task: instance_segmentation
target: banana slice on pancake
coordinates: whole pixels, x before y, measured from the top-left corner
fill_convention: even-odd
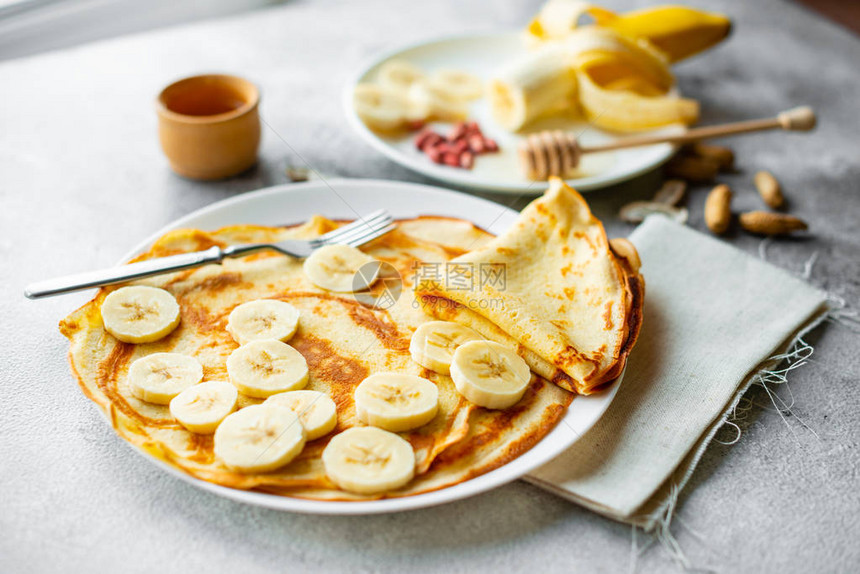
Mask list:
[[[240,472],[265,472],[275,470],[291,462],[302,450],[306,441],[305,431],[296,414],[288,408],[278,406],[261,404],[248,406],[227,416],[214,433],[214,453],[227,467]]]
[[[129,368],[127,379],[132,394],[139,399],[151,403],[165,405],[170,403],[172,399],[186,389],[195,385],[203,379],[203,367],[195,358],[178,353],[153,353],[134,361]]]
[[[212,434],[224,419],[236,409],[238,398],[238,391],[232,384],[222,381],[209,381],[191,386],[180,393],[170,401],[169,408],[171,413],[180,424],[191,432],[199,434]]]
[[[464,101],[470,101],[482,98],[484,87],[481,79],[473,75],[463,71],[442,69],[434,72],[429,79],[429,83],[433,86],[449,94],[452,98]]]
[[[180,307],[173,295],[163,289],[147,286],[129,286],[117,289],[106,296],[101,306],[101,313],[105,330],[121,341],[129,343],[144,343],[156,341],[170,334],[180,323]]]
[[[294,348],[278,340],[269,339],[253,341],[234,350],[227,359],[226,364],[230,382],[237,387],[240,392],[251,397],[266,398],[277,393],[301,389],[308,383],[308,367],[305,358]]]
[[[364,379],[356,389],[354,395],[356,415],[364,423],[394,432],[402,432],[423,426],[434,418],[438,410],[438,389],[434,383],[422,377],[397,373],[376,373]]]
[[[430,321],[419,326],[413,334],[410,344],[410,352],[413,360],[422,366],[435,372],[446,375],[450,374],[450,367],[455,349],[468,341],[479,340],[484,338],[472,329],[456,323],[444,321]]]
[[[326,474],[338,487],[346,491],[362,494],[375,494],[397,489],[409,482],[414,477],[415,457],[411,444],[396,434],[374,427],[353,427],[335,436],[323,451],[322,458]]]
[[[376,281],[379,270],[379,265],[372,265],[376,260],[356,248],[345,245],[336,244],[322,247],[313,252],[305,261],[303,265],[304,273],[313,284],[328,291],[347,293],[364,290],[372,285]]]
[[[269,299],[260,299],[238,305],[229,315],[226,329],[237,343],[243,345],[253,340],[274,339],[286,342],[294,335],[298,327],[300,314],[299,310],[291,304],[282,301]]]
[[[472,403],[490,409],[504,409],[516,404],[522,397],[531,379],[530,369],[526,362],[510,348],[498,343],[489,341],[470,341],[458,347],[454,353],[450,374],[459,393]]]
[[[380,67],[377,77],[378,83],[383,87],[396,90],[405,91],[415,82],[423,79],[425,75],[421,69],[407,61],[394,59],[387,62]]]
[[[306,432],[306,437],[308,441],[317,439],[331,432],[337,424],[337,414],[335,402],[327,395],[318,391],[306,390],[300,390],[281,393],[271,396],[263,403],[289,408],[297,415]]]

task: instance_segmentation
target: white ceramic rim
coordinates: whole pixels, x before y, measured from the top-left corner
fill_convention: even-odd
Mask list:
[[[467,194],[419,184],[382,180],[332,179],[324,181],[279,185],[225,199],[195,211],[170,223],[130,250],[122,259],[122,263],[147,250],[155,240],[170,230],[187,227],[197,227],[197,222],[224,222],[206,226],[210,229],[240,223],[269,225],[299,223],[315,213],[337,218],[354,216],[351,205],[362,214],[381,208],[389,209],[396,218],[406,218],[418,215],[438,215],[467,219],[487,230],[497,234],[505,230],[518,216],[517,212],[496,203]],[[433,506],[473,496],[521,478],[559,455],[594,425],[610,404],[621,383],[621,377],[606,389],[593,395],[575,397],[564,417],[554,429],[528,451],[497,469],[453,486],[418,495],[370,501],[319,501],[234,489],[210,483],[194,477],[131,445],[134,450],[172,475],[196,487],[233,500],[277,510],[311,514],[338,515],[358,515],[396,512]],[[279,202],[291,208],[301,201],[309,210],[296,212],[294,217],[272,218]],[[330,192],[343,200],[336,210],[322,199]],[[262,216],[248,218],[243,212],[257,210]]]
[[[494,32],[444,35],[409,43],[373,56],[365,61],[347,83],[342,94],[342,104],[348,124],[366,143],[396,163],[437,181],[464,188],[510,194],[535,195],[542,194],[546,187],[545,183],[480,181],[462,177],[455,171],[448,173],[437,171],[437,165],[424,161],[426,158],[412,158],[389,144],[367,127],[354,111],[352,103],[352,96],[355,86],[363,80],[376,66],[405,52],[435,44],[443,44],[448,42],[482,38],[490,38],[497,39],[504,36],[519,36],[519,32]],[[567,184],[581,192],[592,191],[629,180],[655,169],[669,160],[674,154],[678,147],[666,146],[665,150],[649,163],[640,165],[636,168],[611,175],[600,175],[566,180]]]

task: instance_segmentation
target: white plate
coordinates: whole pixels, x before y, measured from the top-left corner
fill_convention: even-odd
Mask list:
[[[336,179],[332,180],[278,186],[240,195],[208,206],[177,220],[160,230],[129,252],[123,261],[147,250],[154,241],[169,230],[180,228],[195,228],[210,230],[233,224],[279,225],[303,222],[315,214],[338,219],[351,219],[380,208],[388,209],[397,219],[423,215],[441,215],[466,219],[495,234],[503,233],[517,218],[518,213],[493,202],[465,194],[428,186],[389,181]],[[147,457],[172,474],[198,487],[235,500],[279,510],[320,514],[364,514],[400,511],[430,506],[468,497],[494,488],[519,478],[554,458],[572,444],[596,422],[606,409],[617,391],[620,379],[605,391],[585,397],[576,397],[561,422],[533,448],[504,466],[455,486],[415,496],[363,502],[332,502],[309,500],[227,488],[197,479],[151,456]]]
[[[383,54],[362,68],[344,90],[343,105],[350,125],[370,145],[397,163],[434,179],[459,186],[514,194],[543,193],[546,183],[530,181],[521,174],[516,149],[523,136],[509,133],[494,125],[486,97],[471,105],[471,119],[478,121],[484,132],[500,144],[500,153],[477,156],[472,171],[435,164],[414,147],[412,135],[397,137],[382,136],[367,128],[353,111],[352,94],[357,83],[374,80],[379,67],[388,60],[396,58],[409,61],[428,71],[445,68],[466,71],[488,81],[503,64],[526,52],[518,33],[494,33],[478,35],[457,36],[421,42]],[[567,182],[579,191],[589,191],[633,178],[660,165],[670,158],[675,150],[671,144],[659,144],[651,146],[584,155],[580,167],[581,175]],[[618,135],[569,119],[552,118],[529,127],[529,132],[547,129],[562,129],[579,135],[580,142],[587,146],[614,140]],[[680,126],[671,126],[648,133],[679,133],[685,130]],[[450,124],[430,124],[445,134]]]

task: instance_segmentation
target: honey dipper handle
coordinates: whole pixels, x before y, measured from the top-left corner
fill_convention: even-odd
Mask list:
[[[775,118],[744,121],[714,126],[691,129],[682,134],[672,135],[638,136],[620,139],[606,144],[581,148],[580,153],[587,153],[600,152],[663,143],[689,143],[711,138],[775,129],[782,129],[792,131],[808,131],[814,128],[816,123],[814,111],[808,107],[798,107],[778,114]]]

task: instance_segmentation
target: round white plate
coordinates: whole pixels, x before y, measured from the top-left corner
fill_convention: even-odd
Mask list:
[[[460,169],[436,164],[414,147],[412,134],[396,137],[380,135],[367,128],[353,110],[352,95],[355,85],[362,82],[374,81],[379,67],[387,61],[395,58],[409,61],[428,71],[445,68],[466,71],[488,81],[502,65],[525,52],[519,33],[495,33],[489,34],[447,37],[418,43],[383,54],[364,66],[344,89],[343,104],[349,124],[367,143],[397,163],[437,180],[459,186],[514,194],[543,193],[546,183],[530,181],[521,174],[516,149],[524,135],[508,133],[494,124],[486,97],[472,104],[470,117],[479,122],[484,133],[499,143],[500,153],[477,155],[473,170]],[[594,190],[635,177],[660,165],[670,158],[675,150],[671,144],[659,144],[651,146],[584,155],[578,177],[567,181],[579,191]],[[619,135],[592,127],[585,122],[562,118],[550,118],[529,127],[527,133],[549,129],[560,129],[578,134],[580,142],[586,146],[615,140]],[[671,126],[648,133],[679,133],[685,130],[680,126]],[[433,123],[432,127],[445,134],[451,124]]]
[[[334,179],[326,181],[282,185],[240,195],[205,207],[171,223],[131,250],[123,261],[147,250],[154,241],[169,230],[180,228],[214,229],[235,224],[283,225],[304,222],[315,213],[336,219],[353,219],[358,215],[385,208],[397,218],[407,218],[422,215],[440,215],[466,219],[495,234],[503,233],[517,218],[517,212],[484,199],[435,187],[390,181]],[[431,506],[475,495],[520,478],[555,457],[571,445],[599,419],[617,392],[620,379],[608,389],[593,395],[576,397],[561,422],[533,448],[504,466],[455,486],[415,496],[363,502],[332,502],[309,500],[227,488],[197,479],[151,456],[146,456],[170,473],[198,487],[235,500],[279,510],[321,514],[362,514],[392,512]]]

